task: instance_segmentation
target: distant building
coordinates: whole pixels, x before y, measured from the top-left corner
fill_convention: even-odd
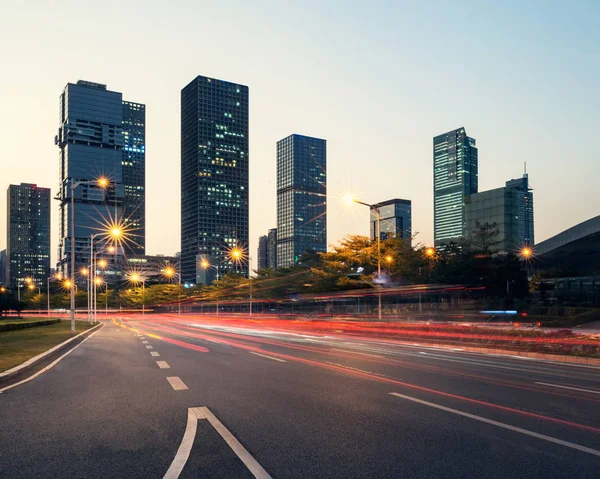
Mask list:
[[[277,269],[277,228],[273,228],[268,230],[268,240],[267,251],[268,255],[267,260],[267,267],[274,270]]]
[[[384,239],[391,236],[398,237],[410,241],[412,233],[412,222],[411,201],[402,199],[393,199],[384,201],[372,206],[370,214],[370,231],[371,239],[376,239],[377,235],[377,209],[379,210],[380,222],[380,238]]]
[[[531,246],[535,244],[534,237],[534,216],[533,195],[532,190],[529,185],[528,176],[526,172],[522,178],[510,180],[506,182],[506,188],[514,190],[517,197],[518,234],[520,243],[524,246],[526,245]]]
[[[215,279],[217,266],[220,276],[233,271],[248,276],[248,261],[234,264],[228,256],[228,251],[235,247],[247,248],[249,239],[249,158],[248,154],[249,112],[249,91],[247,86],[198,75],[181,92],[181,268],[183,282],[210,284]],[[208,261],[212,266],[204,270],[201,265],[202,260]]]
[[[7,283],[7,277],[6,272],[7,274],[6,252],[6,249],[0,251],[0,285],[6,285]]]
[[[6,261],[6,274],[7,284],[14,288],[22,284],[26,278],[31,278],[35,286],[40,287],[44,285],[50,273],[50,189],[38,187],[33,184],[23,184],[17,185],[10,185],[7,191],[7,238]]]
[[[122,93],[108,90],[106,85],[80,80],[76,84],[68,83],[60,97],[59,110],[59,127],[55,142],[59,148],[59,219],[58,270],[67,277],[71,276],[70,263],[72,243],[74,247],[76,272],[89,264],[91,235],[98,233],[110,222],[125,222],[131,226],[129,238],[134,242],[127,242],[119,253],[139,253],[144,251],[145,239],[144,201],[145,189],[145,136],[144,105],[122,101]],[[74,210],[75,236],[71,239],[71,188],[72,184],[78,184],[74,191]],[[105,189],[96,182],[101,176],[109,180],[109,187]],[[85,278],[75,275],[76,279],[84,283]],[[97,239],[96,244],[101,247],[101,241]]]
[[[525,246],[531,246],[533,239],[533,196],[529,188],[527,174],[521,179],[508,181],[505,187],[490,190],[466,196],[465,205],[466,237],[471,236],[477,229],[478,225],[491,224],[495,223],[499,233],[497,238],[498,244],[495,249],[500,251],[516,253]]]
[[[132,241],[125,243],[125,254],[145,255],[145,104],[123,101],[123,118],[122,123],[124,144],[122,150],[122,172],[124,188],[123,217],[125,223],[128,227],[132,234]]]
[[[327,247],[326,194],[326,140],[294,134],[277,142],[277,268],[289,267],[295,264],[303,253],[308,251],[325,252]]]
[[[179,258],[176,256],[158,254],[156,255],[133,255],[124,257],[121,267],[122,269],[122,274],[125,278],[130,272],[136,271],[139,274],[148,278],[157,278],[162,277],[165,268],[170,267],[177,271]]]
[[[468,137],[464,128],[460,128],[433,138],[434,180],[434,243],[437,248],[453,241],[458,242],[465,236],[465,197],[478,192],[478,152],[475,139]]]
[[[268,269],[268,236],[264,235],[259,237],[257,252],[257,270]]]

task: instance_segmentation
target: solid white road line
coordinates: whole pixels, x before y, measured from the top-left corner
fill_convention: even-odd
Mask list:
[[[566,389],[578,391],[591,393],[596,394],[600,394],[600,391],[596,390],[592,390],[573,387],[569,386],[559,385],[541,382],[535,382],[535,384],[548,386],[553,387]]]
[[[186,429],[181,443],[174,459],[164,477],[164,479],[177,479],[182,471],[189,457],[196,433],[198,420],[194,409],[189,407]]]
[[[188,388],[179,377],[168,377],[166,378],[174,390],[187,390]]]
[[[573,443],[548,436],[524,429],[496,421],[472,414],[447,407],[412,397],[392,392],[391,395],[411,401],[415,402],[472,419],[523,434],[557,444],[591,454],[600,457],[600,450],[593,449]]]
[[[143,340],[142,343],[143,344],[148,344],[148,341],[147,340]]]
[[[103,328],[105,326],[101,326],[101,327],[92,333],[91,333],[77,345],[62,355],[54,361],[44,368],[37,372],[31,376],[21,381],[5,387],[0,390],[0,394],[5,391],[25,383],[37,377],[50,369],[68,355],[83,344],[86,341]]]
[[[166,361],[156,361],[157,364],[160,369],[166,369],[170,368],[170,367]]]
[[[226,442],[256,479],[271,479],[271,477],[262,467],[239,442],[233,435],[214,415],[207,407],[194,408],[198,419],[207,419],[210,423]]]
[[[148,349],[153,349],[153,346],[149,345],[144,346]]]
[[[158,352],[152,351],[150,352],[151,356],[157,357],[161,355]]]
[[[251,354],[273,360],[280,362],[285,362],[287,361],[277,358],[273,357],[258,353],[250,351],[250,355]]]
[[[352,348],[348,349],[331,348],[332,351],[337,351],[347,353],[352,353],[352,352],[365,356],[373,357],[378,358],[384,358],[384,356],[380,355],[371,354],[362,352]]]

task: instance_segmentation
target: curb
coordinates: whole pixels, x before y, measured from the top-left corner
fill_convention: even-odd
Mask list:
[[[39,363],[48,358],[59,353],[68,347],[73,342],[79,338],[89,334],[94,331],[103,326],[103,322],[73,337],[34,357],[21,364],[1,373],[0,374],[0,384],[11,380],[17,376],[26,372],[36,367]]]
[[[422,345],[427,346],[432,346],[445,349],[454,349],[459,348],[466,352],[483,353],[481,354],[494,355],[517,356],[554,362],[576,364],[580,364],[594,366],[600,366],[600,359],[576,356],[558,355],[546,353],[541,353],[522,351],[488,348],[474,347],[462,345],[450,345],[442,343],[431,343],[427,342]]]

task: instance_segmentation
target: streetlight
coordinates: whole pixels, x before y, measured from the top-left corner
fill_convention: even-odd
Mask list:
[[[524,262],[525,260],[526,266],[526,272],[528,280],[529,282],[530,272],[530,260],[532,259],[533,255],[533,251],[531,247],[526,246],[521,249],[520,254],[521,257]]]
[[[368,207],[369,207],[370,211],[374,211],[376,215],[377,222],[376,223],[377,227],[376,228],[377,248],[378,252],[377,259],[377,275],[378,281],[381,277],[381,233],[381,229],[380,204],[369,204],[358,200],[351,195],[348,194],[344,196],[344,201],[347,205],[351,205],[355,203]],[[378,288],[378,319],[381,321],[382,317],[381,292]]]
[[[176,272],[174,268],[169,265],[162,271],[164,276],[170,280],[173,276],[177,275],[178,277],[178,314],[181,314],[181,274]]]
[[[70,224],[71,228],[70,255],[70,273],[74,280],[70,282],[70,311],[71,333],[75,335],[75,280],[75,217],[74,210],[75,206],[74,195],[76,188],[81,185],[95,185],[102,189],[106,190],[109,185],[109,180],[105,177],[100,177],[94,180],[69,180],[69,186],[71,194],[71,215]],[[64,201],[64,197],[59,199]]]
[[[145,314],[145,277],[142,276],[136,272],[134,272],[130,274],[130,281],[135,284],[142,283],[142,314]]]
[[[211,265],[207,259],[203,258],[200,263],[200,265],[205,271],[209,268],[215,268],[216,272],[216,281],[219,281],[219,269],[218,264],[216,265]],[[217,289],[216,310],[216,314],[218,317],[219,313],[219,296],[218,287]],[[234,256],[233,251],[237,251],[239,252],[241,256],[241,251],[237,250],[232,250],[231,255]]]
[[[430,282],[431,270],[431,264],[435,255],[435,249],[432,247],[427,247],[425,250],[425,254],[428,259],[428,282]]]
[[[47,311],[48,317],[50,314],[50,289],[49,285],[50,285],[51,276],[47,276]],[[59,281],[62,280],[62,273],[58,272],[54,275],[55,280]]]

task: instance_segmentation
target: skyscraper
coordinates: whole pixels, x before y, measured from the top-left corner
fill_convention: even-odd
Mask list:
[[[244,261],[237,265],[228,257],[228,251],[237,246],[247,250],[249,233],[249,207],[248,192],[249,170],[248,141],[248,104],[249,92],[247,86],[202,76],[198,76],[181,91],[181,258],[182,280],[188,282],[211,283],[215,276],[215,268],[201,269],[200,260],[205,259],[213,266],[218,267],[220,276],[232,270],[247,276],[248,264]]]
[[[80,80],[76,84],[68,83],[60,97],[59,110],[59,129],[55,141],[59,148],[59,197],[61,201],[59,213],[59,240],[58,269],[66,276],[70,276],[71,228],[71,187],[75,186],[74,194],[75,252],[75,272],[89,263],[91,235],[98,233],[110,222],[124,222],[123,211],[124,206],[132,222],[141,224],[142,228],[131,232],[134,242],[145,245],[143,225],[145,132],[143,119],[145,106],[122,101],[122,93],[108,90],[106,85]],[[104,188],[96,182],[101,176],[109,180],[109,188]]]
[[[50,189],[37,187],[37,185],[23,183],[19,185],[10,185],[7,191],[7,242],[6,259],[7,281],[14,289],[24,282],[25,278],[30,278],[37,287],[43,286],[50,272]]]
[[[277,228],[273,228],[268,230],[268,260],[267,267],[273,269],[277,269]]]
[[[145,255],[145,104],[123,101],[123,118],[122,123],[124,144],[122,150],[122,173],[124,189],[123,219],[133,237],[132,241],[125,243],[125,250],[126,254]]]
[[[498,188],[469,195],[465,197],[465,219],[466,225],[465,236],[470,237],[476,232],[479,226],[487,224],[494,225],[499,232],[492,250],[516,253],[525,246],[532,246],[534,238],[533,233],[533,195],[528,185],[528,178],[526,173],[523,178],[507,181],[505,187]]]
[[[371,239],[376,239],[377,235],[377,214],[375,206],[379,209],[380,223],[380,238],[384,239],[389,236],[399,237],[410,241],[412,233],[412,209],[410,200],[398,199],[391,199],[377,204],[371,207],[370,220],[370,231]]]
[[[300,256],[307,251],[325,252],[327,247],[326,210],[326,140],[293,134],[277,142],[277,267],[288,267],[297,262]]]
[[[0,285],[6,285],[7,283],[7,277],[6,275],[7,271],[6,254],[6,249],[0,251]]]
[[[257,252],[257,269],[260,270],[268,268],[268,236],[264,235],[259,237]]]
[[[433,138],[434,182],[434,238],[435,246],[439,247],[452,241],[459,241],[465,234],[465,223],[464,204],[465,196],[478,192],[478,152],[475,139],[468,137],[463,127],[438,136]]]
[[[518,179],[513,179],[506,182],[506,188],[514,190],[517,200],[517,209],[516,213],[518,220],[518,234],[520,246],[532,246],[535,244],[534,237],[534,219],[533,196],[532,190],[529,185],[528,178],[528,174],[524,173],[523,177]]]

